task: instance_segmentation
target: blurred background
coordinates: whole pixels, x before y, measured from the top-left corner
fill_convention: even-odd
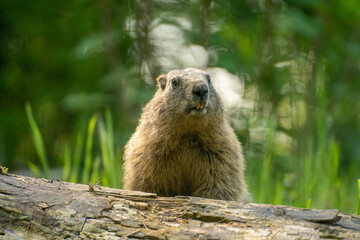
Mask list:
[[[176,0],[162,1],[158,0],[38,1],[13,0],[0,2],[0,164],[9,168],[9,172],[83,183],[99,181],[101,185],[121,188],[123,147],[135,129],[142,108],[152,97],[156,90],[155,79],[159,74],[187,67],[201,68],[209,71],[224,101],[230,121],[242,143],[247,165],[247,180],[254,202],[317,208],[335,208],[352,213],[359,211],[358,181],[360,170],[360,1],[296,0],[194,0],[188,1]]]

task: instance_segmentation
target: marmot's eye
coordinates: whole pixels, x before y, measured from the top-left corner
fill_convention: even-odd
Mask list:
[[[178,82],[176,78],[172,78],[171,81],[172,85],[174,86],[178,85]]]

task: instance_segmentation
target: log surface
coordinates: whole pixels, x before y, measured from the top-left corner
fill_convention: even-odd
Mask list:
[[[200,198],[179,196],[170,198],[159,197],[155,194],[115,189],[91,185],[86,185],[6,174],[0,176],[0,239],[171,239],[320,239],[360,239],[360,216],[341,213],[337,210],[327,210],[303,209],[291,207],[260,204],[242,204],[231,201],[224,201]]]

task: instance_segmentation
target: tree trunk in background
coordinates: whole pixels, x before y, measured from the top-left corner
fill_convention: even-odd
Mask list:
[[[191,197],[175,197],[169,198],[159,197],[155,194],[114,189],[92,185],[85,185],[13,175],[0,175],[0,239],[62,239],[66,238],[89,239],[123,239],[127,238],[148,239],[187,239],[191,238],[210,239],[300,239],[337,238],[360,239],[360,216],[341,213],[336,210],[320,210],[258,204],[241,204],[236,202],[215,200]]]

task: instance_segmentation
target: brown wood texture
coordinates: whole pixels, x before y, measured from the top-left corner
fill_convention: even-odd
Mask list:
[[[7,174],[0,176],[0,239],[320,239],[360,239],[360,216],[341,213],[337,210],[320,210],[258,204],[242,204],[235,202],[180,196],[171,198],[159,197],[155,194],[115,189],[97,186],[91,186],[44,179],[27,177]]]

